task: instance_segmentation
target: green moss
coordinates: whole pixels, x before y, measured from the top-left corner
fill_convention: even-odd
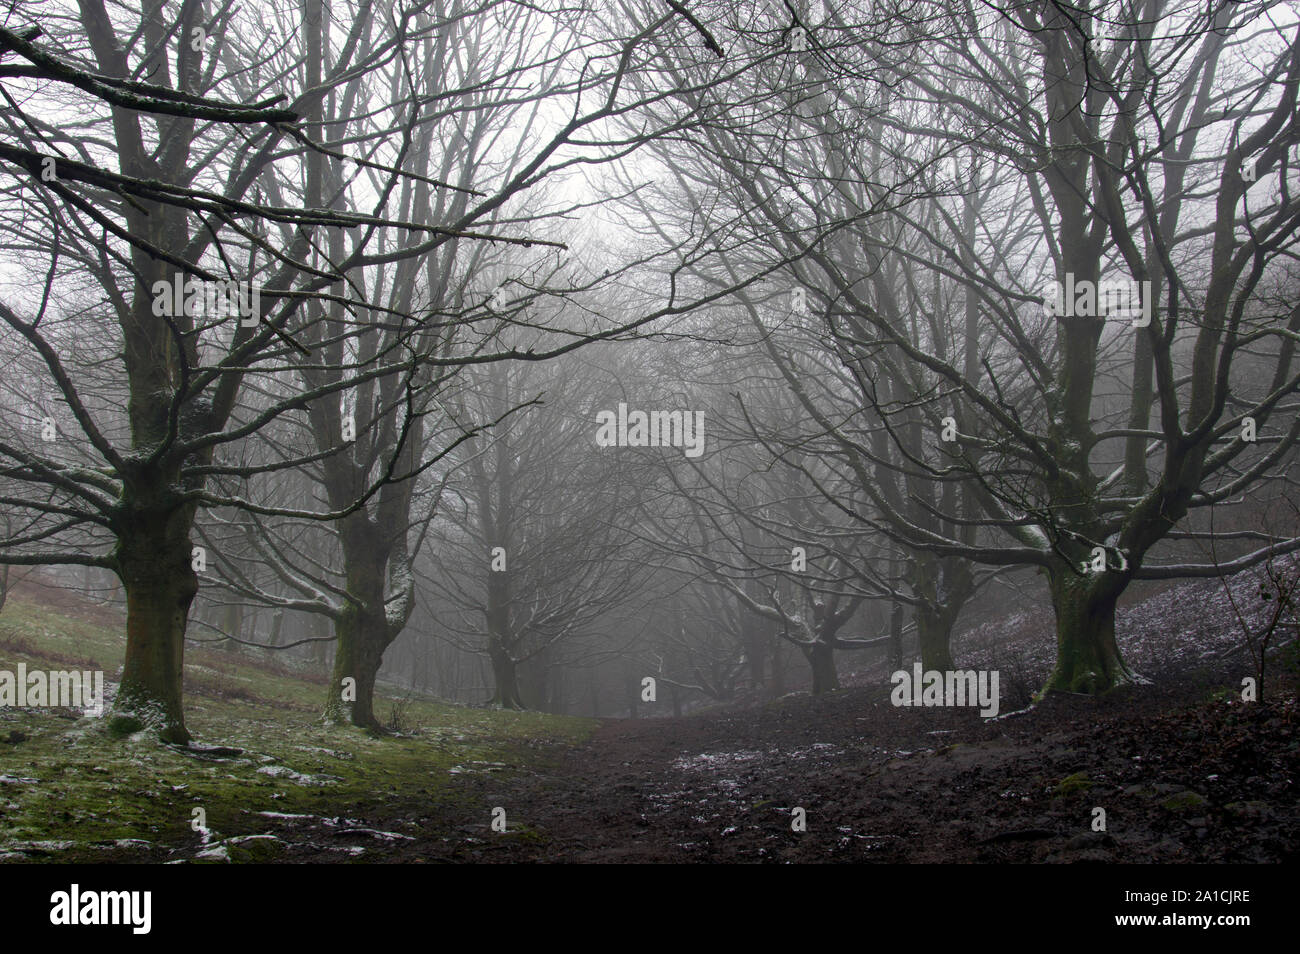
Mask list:
[[[193,811],[199,807],[210,836],[206,847],[223,846],[232,861],[276,860],[294,838],[295,826],[323,826],[322,818],[368,816],[439,818],[469,797],[454,768],[474,772],[474,763],[504,763],[509,771],[546,767],[548,757],[537,742],[570,745],[587,739],[598,723],[591,719],[457,707],[426,699],[412,699],[405,711],[420,731],[399,737],[376,737],[352,726],[325,727],[318,721],[326,687],[308,676],[247,657],[201,649],[187,653],[186,683],[205,688],[186,697],[187,724],[197,740],[243,749],[235,758],[207,758],[136,734],[138,720],[118,717],[72,720],[51,713],[0,708],[0,739],[18,731],[28,739],[0,753],[0,775],[15,780],[0,783],[0,849],[56,862],[193,859],[205,846]],[[111,681],[121,660],[122,628],[74,619],[14,597],[0,618],[0,668],[41,664],[29,647],[99,659]],[[375,844],[361,858],[383,854]],[[386,696],[376,701],[381,712],[391,703]],[[313,816],[310,820],[285,819],[286,815]],[[276,835],[278,840],[245,836]]]
[[[228,840],[224,845],[232,862],[264,863],[273,861],[285,853],[286,849],[284,842],[274,836],[264,835],[244,836]]]
[[[507,838],[518,842],[538,844],[547,842],[547,837],[539,831],[526,825],[511,823],[505,832],[493,832],[493,838]]]
[[[1055,787],[1053,797],[1066,797],[1081,792],[1085,792],[1092,787],[1094,783],[1088,779],[1087,774],[1083,772],[1078,772],[1063,778]]]
[[[1191,791],[1186,791],[1172,795],[1161,802],[1161,806],[1170,811],[1180,813],[1203,809],[1207,804],[1207,800],[1198,793]]]
[[[109,718],[105,727],[108,734],[116,739],[131,735],[144,729],[144,723],[137,717],[130,715],[122,715]]]

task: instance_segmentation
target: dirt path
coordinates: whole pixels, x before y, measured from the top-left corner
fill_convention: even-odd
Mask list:
[[[1300,768],[1295,704],[1258,706],[1208,699],[1214,678],[1185,676],[1099,700],[1058,696],[1024,714],[985,723],[973,710],[894,708],[882,691],[850,690],[824,698],[794,697],[757,709],[666,719],[607,722],[587,745],[561,754],[547,774],[488,775],[468,780],[483,811],[460,820],[453,833],[394,845],[392,860],[529,861],[1018,862],[1248,862],[1298,860],[1300,814],[1294,781]],[[490,809],[505,807],[509,831],[504,835],[489,830]],[[795,807],[806,810],[806,832],[792,831]],[[1106,811],[1106,831],[1091,830],[1096,807]]]

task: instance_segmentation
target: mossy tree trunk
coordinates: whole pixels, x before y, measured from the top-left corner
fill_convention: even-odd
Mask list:
[[[184,643],[190,606],[198,590],[198,578],[194,569],[190,535],[194,514],[193,506],[180,504],[176,492],[159,486],[142,494],[137,480],[130,480],[118,517],[118,543],[114,555],[118,573],[127,594],[127,637],[121,682],[114,703],[114,714],[133,724],[156,729],[162,741],[186,745],[190,740],[183,713],[183,673]]]
[[[336,650],[325,714],[326,723],[346,722],[378,732],[382,727],[374,712],[375,687],[385,651],[404,627],[407,613],[390,616],[387,603],[391,599],[405,599],[409,610],[409,594],[389,594],[387,585],[390,566],[405,559],[404,547],[397,546],[362,510],[343,518],[340,534],[349,601],[335,619]]]
[[[914,613],[922,665],[925,670],[949,671],[955,668],[951,645],[952,633],[961,611],[974,592],[973,576],[969,561],[962,558],[946,558],[921,552],[912,561],[912,591],[918,601]]]
[[[195,317],[183,313],[161,320],[154,312],[153,284],[174,279],[178,264],[154,257],[151,249],[166,249],[195,265],[202,254],[191,240],[189,210],[140,197],[121,208],[128,232],[144,242],[132,244],[130,265],[137,279],[128,306],[120,312],[123,363],[128,387],[126,412],[132,452],[114,460],[121,491],[110,522],[117,541],[110,561],[126,592],[127,635],[122,676],[113,709],[118,716],[156,728],[162,741],[184,744],[190,740],[183,716],[183,663],[188,614],[198,587],[190,543],[197,505],[182,495],[202,488],[204,478],[185,473],[187,468],[211,463],[212,448],[187,455],[179,448],[187,439],[221,430],[235,403],[239,379],[233,376],[201,395],[187,392],[191,370],[201,365]],[[116,105],[112,108],[115,152],[123,175],[182,184],[192,182],[191,149],[197,122],[190,116],[152,117],[166,149],[152,150],[141,126],[146,114]],[[82,22],[101,73],[122,79],[133,72],[103,4],[81,4]],[[145,17],[141,43],[150,50],[167,50],[169,31],[178,28],[184,37],[202,22],[201,4],[185,4],[175,26],[162,17]],[[197,93],[201,80],[199,58],[178,58],[174,81],[169,56],[159,56],[151,66],[151,83]]]
[[[1057,663],[1044,689],[1093,694],[1104,692],[1132,681],[1132,675],[1122,659],[1116,640],[1115,617],[1117,598],[1115,587],[1064,571],[1052,580],[1052,591],[1057,620]]]
[[[380,724],[374,713],[375,685],[384,649],[387,645],[386,628],[382,619],[376,620],[375,614],[360,606],[346,607],[335,622],[336,650],[325,714],[326,723],[346,723],[378,731]]]

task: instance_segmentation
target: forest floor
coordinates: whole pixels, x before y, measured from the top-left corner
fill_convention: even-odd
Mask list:
[[[880,694],[856,688],[821,698],[797,697],[753,711],[605,724],[587,744],[566,752],[553,772],[479,780],[480,803],[506,806],[510,823],[524,822],[537,841],[494,840],[485,824],[467,816],[457,837],[406,843],[395,854],[404,860],[770,862],[1273,862],[1300,859],[1300,809],[1295,782],[1300,766],[1295,703],[1249,704],[1210,697],[1213,684],[1173,683],[1117,694],[1099,702],[1057,694],[1023,715],[986,724],[970,711],[894,708]],[[791,830],[796,806],[805,809],[806,831]],[[1094,808],[1105,809],[1106,831],[1093,831]]]
[[[884,661],[844,675],[849,688],[817,698],[800,692],[759,705],[733,705],[673,718],[597,720],[408,702],[405,734],[387,739],[313,723],[322,687],[295,673],[206,649],[189,654],[187,717],[197,737],[241,750],[235,753],[187,753],[136,737],[110,738],[100,719],[0,708],[0,861],[64,861],[889,862],[1264,862],[1296,860],[1300,846],[1300,746],[1294,643],[1272,664],[1267,703],[1241,701],[1241,681],[1254,667],[1224,613],[1221,584],[1173,587],[1126,608],[1121,624],[1125,657],[1149,681],[1098,699],[1058,694],[1018,711],[1050,662],[1051,644],[1038,615],[1025,614],[968,628],[955,648],[962,664],[1002,670],[1002,717],[985,721],[975,709],[893,707]],[[22,660],[56,669],[93,662],[111,671],[115,622],[91,608],[22,599],[0,615],[0,669]],[[505,810],[505,832],[493,830],[494,809]],[[803,809],[806,830],[794,831],[795,809]],[[1097,808],[1105,811],[1105,831],[1093,830]]]

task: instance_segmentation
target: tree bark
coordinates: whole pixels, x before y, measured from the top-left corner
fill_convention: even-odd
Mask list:
[[[942,558],[923,553],[917,555],[912,562],[913,592],[919,601],[914,612],[922,664],[925,670],[948,671],[955,668],[951,647],[951,637],[957,619],[974,589],[971,568],[965,560],[950,557]]]
[[[127,637],[122,678],[114,704],[115,715],[133,728],[156,728],[162,741],[186,745],[191,739],[185,725],[183,709],[183,655],[189,609],[198,588],[189,533],[193,517],[193,507],[169,508],[165,501],[144,509],[128,508],[114,557],[127,596]]]
[[[516,662],[507,650],[494,644],[489,651],[495,686],[495,691],[490,703],[505,709],[521,710],[525,708],[520,694]]]
[[[890,648],[893,666],[893,670],[897,671],[903,669],[903,626],[904,608],[902,602],[896,601],[891,605],[890,622]]]
[[[840,687],[834,657],[834,649],[832,645],[822,642],[815,642],[803,649],[811,668],[813,680],[812,691],[814,695],[836,690]]]
[[[1044,687],[1044,692],[1055,690],[1077,693],[1098,694],[1134,681],[1133,675],[1122,660],[1115,637],[1115,610],[1120,588],[1110,585],[1109,581],[1082,576],[1063,566],[1052,572],[1051,589],[1056,618],[1058,650],[1056,666]]]
[[[951,652],[951,637],[953,626],[953,615],[944,608],[934,608],[922,605],[917,607],[915,615],[922,666],[924,670],[947,671],[953,670],[955,666]]]
[[[629,707],[629,717],[634,720],[639,719],[639,683],[634,674],[628,673],[624,678],[624,683],[626,687]]]
[[[761,694],[766,686],[765,657],[765,636],[756,620],[741,607],[739,611],[745,614],[741,627],[741,636],[747,664],[750,672],[751,687],[756,694]]]
[[[236,603],[231,603],[224,608],[222,627],[225,634],[236,639],[242,638],[243,632],[243,607]],[[233,651],[239,653],[244,652],[244,648],[239,642],[233,642],[228,644]]]
[[[784,651],[784,645],[781,639],[769,633],[768,638],[771,649],[771,663],[770,667],[771,679],[771,690],[773,698],[778,698],[784,695],[786,690],[786,684],[785,680],[786,670]]]
[[[353,725],[377,731],[383,728],[374,713],[375,684],[385,651],[401,629],[390,624],[386,611],[386,579],[392,551],[382,538],[381,532],[366,515],[357,512],[344,519],[340,534],[349,601],[335,621],[336,651],[325,715],[326,723],[349,722]],[[344,701],[344,681],[347,677],[355,680],[355,701]]]
[[[384,650],[388,644],[386,621],[368,608],[348,606],[335,622],[336,649],[324,719],[327,724],[349,723],[356,726],[377,731],[383,728],[374,713],[375,685]],[[345,687],[344,679],[354,680],[350,687]],[[345,689],[354,699],[345,701]]]

